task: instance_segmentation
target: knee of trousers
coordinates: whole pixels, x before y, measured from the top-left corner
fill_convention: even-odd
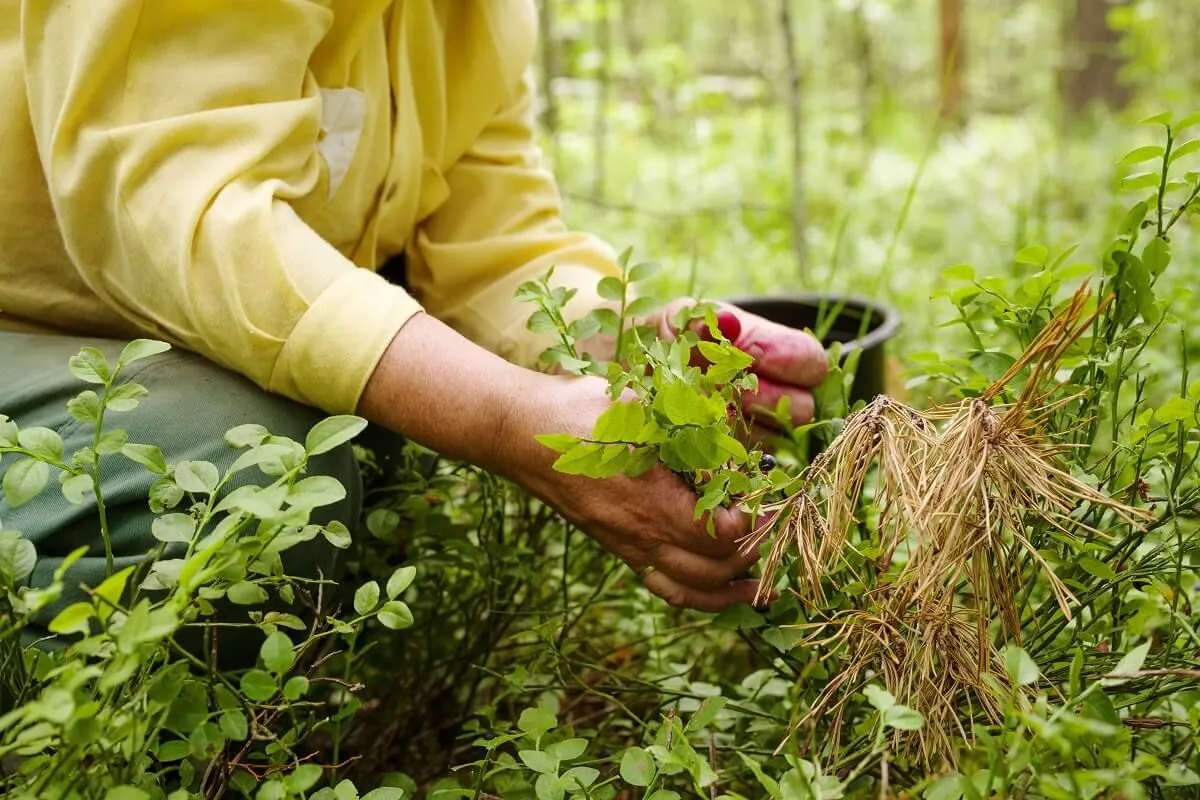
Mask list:
[[[302,443],[308,431],[326,415],[318,411],[265,391],[244,378],[191,353],[175,350],[132,365],[121,379],[141,383],[149,392],[134,411],[108,414],[104,428],[126,430],[130,442],[159,446],[168,462],[211,461],[223,473],[243,451],[227,446],[223,435],[231,428],[252,423]],[[88,552],[66,575],[64,598],[36,620],[40,629],[66,604],[87,597],[79,585],[95,586],[106,577],[106,562],[97,507],[92,501],[78,507],[67,502],[53,480],[37,498],[17,508],[9,508],[0,497],[0,516],[5,528],[19,530],[38,547],[38,562],[30,582],[36,586],[47,584],[66,555],[86,544]],[[66,411],[67,400],[87,387],[71,376],[66,361],[82,346],[97,346],[115,363],[123,342],[36,337],[37,359],[26,356],[0,368],[17,376],[0,393],[0,412],[13,418],[21,427],[42,426],[56,430],[64,441],[66,454],[93,443],[94,427],[76,422]],[[151,532],[155,516],[147,500],[155,475],[119,454],[101,459],[101,479],[116,570],[141,562],[160,545]],[[312,521],[323,525],[335,519],[354,529],[362,508],[362,482],[353,448],[348,443],[310,460],[307,475],[326,475],[337,479],[347,490],[343,501],[315,510]],[[339,566],[337,551],[321,537],[282,554],[287,573],[308,579],[335,574]],[[266,485],[274,480],[253,468],[238,472],[228,489],[248,484]],[[0,462],[0,479],[14,461],[11,456]],[[32,637],[45,636],[45,629],[28,631]]]

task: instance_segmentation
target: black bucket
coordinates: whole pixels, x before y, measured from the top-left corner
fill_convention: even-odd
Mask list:
[[[890,306],[861,298],[817,293],[799,293],[790,295],[766,296],[728,300],[734,305],[776,323],[797,329],[815,330],[820,317],[836,313],[823,342],[828,349],[833,343],[842,343],[843,358],[854,350],[861,351],[851,390],[851,405],[859,400],[869,401],[886,390],[886,343],[898,333],[901,323],[898,313]]]

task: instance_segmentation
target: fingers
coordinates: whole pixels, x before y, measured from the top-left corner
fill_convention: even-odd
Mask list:
[[[828,367],[827,354],[819,341],[810,334],[769,321],[756,315],[739,311],[737,315],[741,325],[739,335],[733,344],[754,358],[753,371],[761,377],[783,384],[788,384],[799,387],[812,387],[821,384],[827,375]]]
[[[813,396],[810,392],[760,377],[758,392],[745,394],[742,400],[742,407],[747,414],[756,418],[755,422],[772,427],[778,427],[774,415],[774,411],[785,397],[789,399],[788,410],[792,425],[799,426],[812,421],[815,409]]]
[[[723,559],[710,558],[670,544],[663,544],[655,551],[653,566],[676,582],[689,588],[704,591],[718,589],[746,572],[760,558],[757,552],[745,553],[735,550],[733,554]]]
[[[742,580],[730,582],[720,587],[707,590],[694,589],[682,584],[660,571],[654,571],[645,578],[644,585],[649,591],[673,606],[692,609],[708,613],[716,613],[738,603],[752,604],[758,589],[758,580]]]
[[[732,344],[754,358],[753,372],[780,384],[809,388],[821,384],[826,377],[828,369],[827,353],[819,341],[808,333],[773,322],[725,303],[713,302],[718,309],[716,316],[719,330]],[[696,301],[690,298],[680,298],[668,305],[659,322],[659,335],[670,341],[677,333],[672,324],[673,318],[680,309],[695,305]],[[706,337],[708,328],[701,319],[692,322],[692,329]]]

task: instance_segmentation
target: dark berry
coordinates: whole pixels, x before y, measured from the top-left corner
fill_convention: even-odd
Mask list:
[[[777,460],[772,454],[765,454],[760,458],[759,467],[762,472],[769,472],[777,466]]]

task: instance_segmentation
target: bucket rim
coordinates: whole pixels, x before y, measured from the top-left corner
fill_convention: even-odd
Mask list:
[[[873,312],[880,320],[878,324],[868,330],[867,334],[842,344],[842,351],[857,349],[868,350],[883,344],[897,335],[902,327],[902,322],[898,311],[891,304],[857,295],[828,292],[791,292],[784,294],[769,294],[749,296],[726,300],[730,304],[754,313],[753,307],[756,303],[771,302],[782,302],[817,309],[823,301],[827,305],[840,302],[851,308],[866,312]]]

